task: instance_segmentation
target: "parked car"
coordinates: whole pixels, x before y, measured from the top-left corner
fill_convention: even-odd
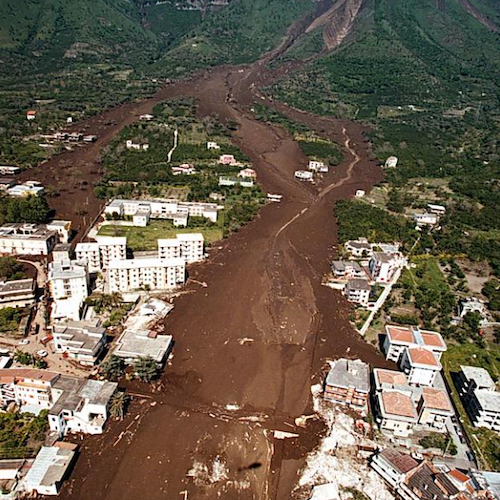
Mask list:
[[[48,352],[44,350],[38,350],[36,353],[38,356],[44,358],[44,357],[48,356]]]
[[[21,339],[23,340],[19,341],[18,345],[28,345],[29,343],[29,339]]]

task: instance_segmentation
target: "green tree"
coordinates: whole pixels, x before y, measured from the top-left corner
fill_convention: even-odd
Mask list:
[[[102,363],[100,369],[105,378],[109,380],[115,381],[119,379],[123,376],[125,369],[125,364],[123,359],[118,357],[112,354],[109,358]]]
[[[110,401],[110,405],[109,410],[112,417],[120,419],[123,419],[129,401],[129,397],[125,394],[124,390],[115,392]]]
[[[5,278],[8,280],[13,280],[25,278],[26,274],[24,273],[22,264],[15,259],[6,255],[5,257],[0,257],[0,278]]]
[[[152,357],[146,356],[148,357],[140,357],[135,360],[134,365],[134,372],[137,378],[145,382],[150,382],[158,376],[158,367],[156,362]]]

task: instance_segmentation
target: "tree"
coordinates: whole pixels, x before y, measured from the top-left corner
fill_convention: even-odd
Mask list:
[[[125,364],[123,359],[118,357],[112,354],[109,358],[102,363],[100,369],[105,378],[109,380],[115,381],[121,378],[125,370]]]
[[[135,360],[134,365],[134,370],[136,377],[145,382],[150,382],[157,377],[158,373],[158,368],[157,364],[155,360],[149,356],[145,357],[140,357]]]
[[[125,394],[124,390],[115,392],[110,401],[110,405],[109,410],[112,417],[120,419],[123,419],[129,401],[129,397]]]
[[[0,278],[5,278],[8,280],[13,280],[25,278],[26,274],[24,273],[22,264],[15,260],[14,258],[6,256],[7,257],[0,257]]]

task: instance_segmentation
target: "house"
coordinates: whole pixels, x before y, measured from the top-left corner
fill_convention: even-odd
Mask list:
[[[14,175],[20,172],[21,169],[18,167],[2,165],[1,167],[0,165],[0,175]]]
[[[381,430],[387,432],[391,433],[399,437],[408,437],[413,431],[414,427],[418,420],[418,414],[412,396],[411,390],[405,387],[399,388],[394,388],[378,391],[375,396],[376,410],[376,421],[379,425]]]
[[[118,384],[114,382],[91,380],[62,375],[53,383],[52,392],[54,403],[50,406],[48,417],[50,430],[61,438],[69,433],[101,434],[108,417],[108,410],[111,398],[116,391]]]
[[[139,227],[146,227],[149,223],[151,214],[150,207],[146,206],[147,207],[139,207],[137,211],[133,216],[133,225]]]
[[[345,405],[353,409],[366,413],[368,406],[368,398],[370,390],[370,377],[369,366],[360,360],[350,360],[343,358],[333,362],[330,370],[326,378],[325,387],[324,398],[337,404]]]
[[[183,258],[186,263],[190,263],[202,261],[204,257],[204,238],[202,233],[178,233],[175,239],[158,239],[158,255],[160,259]]]
[[[111,293],[116,292],[127,292],[146,288],[150,290],[166,290],[171,289],[185,282],[185,260],[181,258],[162,259],[158,258],[136,258],[138,259],[115,260],[110,262],[107,268],[107,284]]]
[[[360,265],[355,261],[332,261],[331,267],[334,277],[338,279],[364,278],[366,278],[366,274]]]
[[[412,384],[422,386],[432,386],[438,373],[441,371],[442,367],[437,357],[432,350],[421,347],[408,347],[403,353],[400,364],[400,368],[407,374],[409,383]]]
[[[385,163],[385,168],[396,168],[398,163],[398,158],[395,156],[392,156],[388,157]]]
[[[245,178],[256,179],[257,175],[255,170],[250,168],[247,168],[242,170],[238,173],[238,177]]]
[[[355,197],[360,198],[364,197],[366,193],[365,192],[364,190],[357,190],[355,194]]]
[[[224,165],[233,166],[238,165],[238,163],[233,155],[228,154],[224,154],[219,157],[219,164]]]
[[[196,169],[195,169],[194,165],[185,163],[178,166],[171,167],[172,174],[175,176],[176,175],[192,175],[197,173]]]
[[[359,304],[365,307],[368,305],[370,295],[371,291],[371,287],[366,279],[359,279],[355,278],[353,279],[349,279],[343,291],[343,295],[344,294],[348,301]]]
[[[318,161],[310,160],[308,164],[308,169],[315,172],[319,172],[321,168],[324,168],[325,166],[324,162],[320,161]]]
[[[297,170],[294,175],[296,179],[298,179],[302,181],[313,181],[313,172],[311,171],[301,170]]]
[[[427,206],[428,211],[431,213],[441,217],[445,215],[446,211],[446,207],[445,207],[441,205],[433,204],[429,203]]]
[[[496,431],[500,431],[500,392],[497,391],[495,383],[485,368],[468,366],[461,366],[458,379],[458,384],[459,392],[471,421],[475,427],[484,427]]]
[[[36,116],[37,112],[33,110],[29,110],[28,112],[27,110],[26,116],[27,120],[32,121],[36,119]]]
[[[58,235],[58,239],[60,243],[68,243],[71,235],[71,221],[61,220],[53,220],[45,225],[49,231],[50,230],[56,231]]]
[[[164,364],[172,348],[173,344],[172,336],[168,335],[160,335],[150,330],[134,330],[127,327],[120,336],[116,344],[113,354],[121,358],[125,359],[127,363],[132,363],[135,359],[143,357],[150,357],[154,359],[159,366]]]
[[[127,140],[126,143],[126,148],[130,150],[143,151],[147,151],[149,148],[149,144],[143,144],[135,143],[131,140]]]
[[[486,308],[485,304],[483,300],[472,297],[466,297],[460,301],[459,308],[459,314],[460,318],[464,318],[468,313],[479,313],[483,321],[486,319]]]
[[[409,455],[400,452],[393,448],[386,448],[372,457],[370,464],[373,469],[395,490],[398,489],[404,480],[407,474],[418,466],[418,462]]]
[[[435,331],[423,330],[414,326],[408,326],[386,325],[386,337],[383,344],[383,348],[387,359],[400,364],[403,352],[410,347],[423,347],[433,352],[439,361],[443,352],[446,351],[446,345],[441,335]]]
[[[434,226],[438,224],[439,220],[437,215],[432,213],[416,213],[413,217],[416,224],[416,227],[419,228],[426,226]]]
[[[35,181],[26,181],[25,183],[17,185],[11,187],[6,190],[7,194],[12,197],[17,197],[36,196],[41,195],[44,191],[44,189],[39,182]]]
[[[8,307],[17,308],[24,308],[33,306],[35,302],[36,282],[34,279],[28,278],[24,279],[7,281],[0,279],[0,309]]]
[[[455,414],[455,413],[445,389],[424,387],[421,392],[421,398],[417,405],[417,411],[419,415],[418,423],[438,431],[446,431],[446,420]]]
[[[5,192],[10,188],[15,185],[15,182],[13,178],[9,177],[0,177],[0,191],[4,191]]]
[[[71,245],[66,243],[60,243],[56,245],[55,244],[54,250],[53,248],[52,255],[53,261],[61,261],[70,260],[71,258]]]
[[[69,446],[56,446],[42,446],[29,470],[26,475],[23,482],[23,489],[29,494],[35,493],[41,495],[53,496],[58,494],[61,486],[76,458],[76,452],[74,448]]]
[[[274,194],[268,193],[267,196],[267,200],[273,202],[281,202],[283,198],[283,195],[278,194]]]
[[[383,252],[374,252],[369,262],[369,269],[373,279],[378,283],[390,283],[393,278],[395,277],[397,272],[400,271],[404,263],[404,260],[399,252],[390,254]]]
[[[207,149],[212,150],[219,150],[220,148],[220,147],[217,142],[209,141],[207,143]]]
[[[83,142],[90,143],[96,142],[97,140],[97,136],[95,135],[84,135],[83,138]]]
[[[67,260],[63,261],[53,262],[49,264],[48,279],[50,293],[53,300],[52,315],[53,320],[62,320],[66,319],[79,320],[84,301],[88,295],[89,276],[86,266],[76,261]]]
[[[154,115],[150,114],[143,114],[139,116],[139,119],[142,121],[150,121],[154,119]]]
[[[219,176],[219,186],[233,186],[250,187],[254,187],[254,180],[251,178],[238,177],[224,176]]]
[[[0,254],[21,255],[48,255],[58,241],[59,237],[57,232],[49,229],[46,225],[38,225],[26,223],[11,223],[0,227]]]
[[[69,322],[67,323],[54,324],[52,327],[52,332],[54,351],[73,359],[83,365],[90,366],[94,366],[102,353],[106,342],[106,329],[87,322]]]
[[[345,243],[345,248],[348,253],[353,257],[361,258],[366,257],[370,257],[373,253],[372,246],[366,238],[360,238],[356,240],[350,240]]]

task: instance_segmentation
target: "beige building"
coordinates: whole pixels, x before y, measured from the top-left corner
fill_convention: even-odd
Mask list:
[[[198,262],[204,259],[204,238],[202,233],[185,233],[183,234],[177,234],[175,238],[158,240],[158,251],[160,259],[182,258],[188,263]]]

